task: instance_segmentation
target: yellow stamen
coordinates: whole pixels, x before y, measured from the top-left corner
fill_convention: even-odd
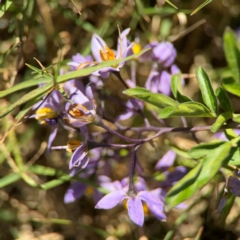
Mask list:
[[[56,118],[58,116],[58,112],[57,111],[47,107],[43,107],[45,108],[41,108],[36,111],[36,116],[35,118],[42,124],[46,124],[45,118],[46,120],[46,118],[49,119]]]
[[[83,105],[78,104],[74,104],[70,106],[68,112],[70,115],[76,118],[81,118],[79,117],[85,116],[84,111],[88,111],[87,110]],[[81,110],[82,108],[82,112]]]
[[[107,47],[109,46],[105,46],[104,49],[101,49],[100,52],[101,59],[104,61],[113,60],[115,59],[115,55],[114,51],[109,48]]]
[[[71,152],[69,153],[73,153],[81,144],[81,142],[77,140],[70,140],[67,145],[67,147],[66,151]]]
[[[132,48],[134,54],[135,54],[139,53],[142,49],[141,45],[139,43],[135,42],[133,42],[134,44]]]
[[[148,206],[147,207],[146,203],[143,202],[143,208],[144,214],[145,216],[149,216],[150,212]],[[128,209],[128,204],[126,199],[124,199],[123,204],[124,208],[127,209]]]
[[[93,187],[89,186],[86,190],[85,194],[86,192],[86,195],[91,196],[92,196],[94,191]]]
[[[168,170],[170,173],[174,171],[176,169],[174,168],[176,167],[172,166],[168,168]]]

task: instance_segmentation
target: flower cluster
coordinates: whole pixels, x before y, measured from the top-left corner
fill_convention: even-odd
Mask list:
[[[142,226],[144,222],[144,215],[148,216],[149,212],[159,220],[165,220],[164,205],[166,192],[181,178],[186,174],[187,170],[184,166],[173,166],[176,155],[171,149],[156,163],[155,170],[164,175],[165,179],[159,182],[153,179],[156,183],[147,185],[143,175],[136,177],[135,168],[142,175],[142,167],[136,153],[138,147],[145,142],[138,139],[130,139],[109,127],[102,118],[104,108],[99,109],[98,105],[104,84],[104,79],[109,77],[112,72],[120,78],[125,87],[132,88],[137,86],[134,70],[132,69],[132,79],[122,80],[119,72],[126,62],[122,62],[115,66],[101,68],[84,78],[88,83],[81,78],[69,80],[58,90],[54,90],[40,101],[35,107],[34,117],[42,124],[50,126],[52,130],[48,142],[48,152],[52,149],[64,149],[72,154],[69,163],[70,176],[74,179],[65,194],[64,203],[72,203],[86,194],[91,193],[96,203],[96,208],[109,209],[121,204],[127,208],[130,219],[137,225]],[[152,43],[146,46],[150,51],[142,56],[140,60],[153,62],[152,69],[144,86],[153,92],[159,92],[170,96],[170,75],[180,71],[174,63],[176,56],[176,51],[171,43],[163,42],[161,43]],[[119,36],[116,50],[111,49],[101,37],[96,34],[92,36],[91,44],[93,57],[89,55],[85,57],[78,53],[74,55],[68,65],[71,71],[76,71],[106,61],[125,58],[130,54],[141,51],[140,44],[128,42],[127,36],[131,29],[125,29]],[[110,179],[114,163],[123,161],[118,151],[112,151],[116,148],[121,149],[131,148],[129,153],[134,155],[130,158],[129,177],[120,180]],[[144,118],[144,103],[133,98],[124,103],[119,103],[124,107],[125,111],[113,120],[113,125],[121,130],[121,126],[118,121],[128,119],[138,113]],[[65,146],[52,146],[60,125],[77,137],[69,139]],[[107,130],[107,132],[99,132],[89,131],[87,125],[93,123]],[[126,144],[114,144],[111,135],[112,133],[126,141]],[[100,187],[109,192],[104,197]],[[145,121],[147,128],[150,122]],[[131,67],[135,66],[133,61]]]

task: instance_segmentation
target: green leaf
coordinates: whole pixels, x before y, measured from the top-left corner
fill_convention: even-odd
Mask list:
[[[203,100],[206,105],[213,113],[217,114],[217,100],[212,87],[211,82],[206,72],[200,67],[196,69],[196,76],[198,81],[202,96]]]
[[[1,178],[0,179],[0,188],[2,188],[15,182],[19,180],[21,177],[19,173],[11,173]]]
[[[224,111],[233,113],[233,107],[231,101],[226,92],[220,85],[216,90],[216,95],[221,107]]]
[[[0,18],[1,18],[11,5],[13,1],[11,0],[7,0],[3,3],[0,3],[1,4],[0,9]]]
[[[1,108],[0,114],[0,118],[1,118],[8,114],[17,107],[25,103],[30,100],[34,99],[35,98],[40,99],[37,97],[42,96],[44,96],[47,92],[48,91],[51,89],[52,85],[53,84],[49,83],[26,94],[22,97],[16,102],[2,109]]]
[[[222,84],[225,90],[239,97],[240,97],[240,84],[235,82],[234,79],[229,77],[230,78],[225,78],[222,80]]]
[[[199,159],[205,157],[210,151],[214,151],[214,149],[219,147],[221,145],[225,143],[224,141],[214,140],[214,141],[206,143],[202,143],[198,145],[191,148],[188,152],[189,156],[195,159]]]
[[[63,83],[67,81],[67,80],[74,79],[80,77],[86,76],[94,72],[103,68],[111,66],[115,66],[122,62],[135,58],[139,56],[149,50],[150,49],[144,49],[144,50],[137,54],[132,55],[123,59],[114,60],[110,61],[106,61],[101,63],[99,63],[95,66],[93,66],[75,71],[74,72],[70,72],[66,74],[58,76],[59,77],[55,80],[52,76],[51,82],[43,86],[28,93],[22,97],[16,102],[2,109],[0,109],[0,118],[1,118],[8,114],[17,107],[23,104],[28,101],[37,97],[42,96],[48,92],[53,86],[55,82],[58,83]],[[45,77],[49,80],[49,76]],[[40,69],[35,70],[38,72],[39,70]],[[18,87],[14,88],[18,90]],[[34,80],[31,81],[35,81],[35,78]]]
[[[240,114],[233,114],[233,116],[232,120],[235,122],[240,123]]]
[[[71,178],[71,176],[66,174],[67,175],[64,175],[60,177],[57,179],[52,180],[44,184],[40,185],[40,188],[45,190],[49,190],[50,189],[58,186],[64,183],[64,182],[68,182]]]
[[[197,191],[210,181],[217,173],[227,158],[230,152],[231,148],[231,142],[225,142],[225,143],[214,149],[214,151],[210,151],[210,153],[194,168],[177,183],[171,188],[166,197],[166,202],[169,206],[171,208],[177,205],[192,196]]]
[[[41,83],[45,83],[49,82],[50,79],[46,79],[46,78],[44,79],[36,79],[33,81],[34,80],[25,81],[14,86],[10,88],[3,91],[0,91],[0,98],[4,97],[10,94],[24,89],[27,88],[34,86],[35,86]]]
[[[240,81],[240,54],[239,50],[237,46],[237,41],[235,33],[228,27],[227,27],[224,33],[223,39],[224,41],[224,50],[226,61],[227,59],[228,66],[230,69],[233,77],[235,81],[239,83]]]
[[[176,9],[178,9],[177,6],[176,6],[169,0],[165,0],[165,2],[166,2],[170,5]]]
[[[55,176],[57,173],[56,169],[53,168],[40,165],[33,165],[29,167],[29,170],[34,173],[39,175],[50,176]]]
[[[167,118],[180,116],[187,117],[214,117],[214,114],[209,111],[205,106],[197,102],[184,102],[186,103],[182,103],[175,107],[171,106],[167,107],[162,110],[158,116],[160,118]]]
[[[221,126],[228,120],[232,118],[232,113],[230,112],[227,112],[220,114],[213,125],[212,125],[210,130],[214,133],[218,131]]]
[[[137,98],[144,101],[152,104],[160,108],[164,108],[170,106],[177,106],[178,103],[171,98],[164,95],[163,94],[153,93],[150,91],[144,88],[136,87],[138,88],[133,88],[123,91],[123,93],[129,96]]]
[[[190,15],[191,17],[193,15],[201,9],[211,2],[213,0],[206,0],[206,1],[196,8]]]
[[[182,81],[181,76],[181,74],[179,73],[174,75],[173,75],[171,79],[171,89],[174,96],[178,101],[179,102],[181,103],[186,102],[191,102],[192,100],[192,99],[182,94],[181,81]]]

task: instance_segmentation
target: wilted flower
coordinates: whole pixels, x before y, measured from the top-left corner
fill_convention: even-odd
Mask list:
[[[129,27],[123,31],[120,35],[118,39],[118,42],[117,51],[115,51],[109,48],[105,42],[99,35],[95,34],[93,35],[91,43],[92,51],[92,53],[94,57],[97,62],[101,62],[110,60],[121,59],[126,57],[128,53],[129,49],[131,49],[133,45],[128,45],[127,36],[130,31]],[[99,76],[99,75],[103,77],[103,78],[107,78],[109,75],[111,71],[119,71],[119,70],[122,66],[123,68],[124,62],[119,63],[116,67],[107,67],[96,72],[94,74]]]

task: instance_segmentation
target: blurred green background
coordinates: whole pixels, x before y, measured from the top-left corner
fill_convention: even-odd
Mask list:
[[[46,67],[52,65],[50,71],[57,73],[57,63],[64,67],[73,54],[79,53],[86,55],[90,53],[90,42],[93,33],[97,33],[104,38],[110,47],[115,48],[118,35],[118,25],[121,29],[132,28],[128,39],[132,41],[138,37],[142,46],[154,41],[171,41],[177,49],[178,54],[176,63],[184,74],[192,74],[196,66],[202,65],[212,78],[213,82],[218,83],[220,73],[224,70],[226,63],[223,52],[223,44],[222,37],[225,27],[230,26],[234,31],[240,29],[240,0],[214,0],[191,16],[192,12],[204,2],[200,0],[174,0],[170,1],[179,8],[177,10],[163,0],[154,1],[128,0],[106,0],[102,1],[90,0],[86,1],[54,0],[19,0],[7,1],[1,0],[0,8],[0,90],[7,89],[18,83],[33,78],[32,71],[25,63],[39,67],[36,58]],[[105,239],[109,240],[126,239],[152,240],[165,239],[240,239],[239,205],[240,201],[236,201],[225,223],[219,217],[216,211],[219,192],[216,184],[208,184],[200,195],[196,196],[196,201],[188,212],[174,210],[170,211],[166,222],[160,222],[153,218],[147,219],[143,228],[137,227],[129,221],[126,211],[121,207],[115,208],[109,211],[96,210],[90,192],[74,203],[65,206],[62,198],[69,184],[67,177],[56,183],[52,181],[58,176],[68,172],[68,156],[61,152],[45,153],[49,129],[38,125],[37,121],[30,119],[14,129],[0,146],[0,240],[17,239],[25,240],[32,239],[60,240]],[[1,138],[13,122],[18,109],[0,121],[0,134]],[[198,87],[192,78],[187,78],[185,90],[189,97],[198,98]],[[29,166],[34,163],[50,168],[46,169],[31,169],[22,176],[16,175],[16,168],[26,166],[27,162]],[[0,100],[1,108],[10,103],[17,100],[28,91],[20,91]],[[150,65],[137,69],[139,85],[143,84],[149,73]],[[113,178],[118,179],[127,175],[128,170],[123,161],[117,168]],[[67,132],[61,129],[54,145],[66,145]],[[110,77],[105,84],[116,95],[120,95],[117,88]],[[177,136],[174,141],[180,147],[183,142],[192,146],[191,140]],[[51,182],[48,192],[36,186],[35,182],[40,183]],[[162,155],[153,153],[146,165],[150,165]],[[233,102],[236,112],[240,112],[240,105],[232,95]],[[130,76],[129,65],[122,70],[123,76]],[[112,115],[116,114],[113,106],[109,106],[108,114]],[[203,140],[209,138],[207,134],[200,135]]]

